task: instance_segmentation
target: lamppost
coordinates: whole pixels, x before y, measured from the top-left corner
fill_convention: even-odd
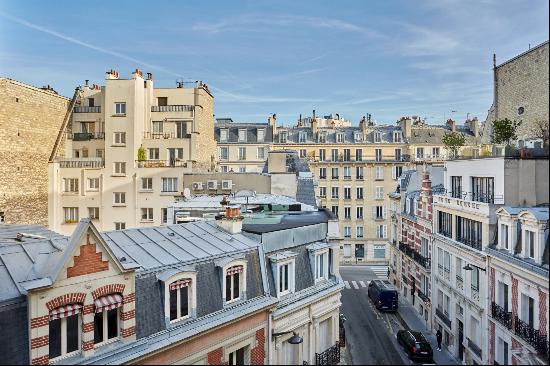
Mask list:
[[[273,332],[272,335],[273,338],[277,337],[291,333],[294,334],[288,339],[288,343],[293,345],[297,345],[303,343],[303,338],[298,335],[297,335],[295,331],[287,331],[285,332],[277,332],[279,333]]]

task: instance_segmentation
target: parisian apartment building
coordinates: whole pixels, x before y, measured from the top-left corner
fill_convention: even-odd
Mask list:
[[[391,210],[395,215],[392,236],[390,267],[390,279],[401,291],[402,297],[413,304],[431,331],[441,330],[444,343],[455,357],[467,364],[523,364],[527,363],[544,364],[548,356],[548,229],[548,158],[495,158],[461,159],[445,162],[443,169],[425,167],[402,175],[399,189],[389,195],[395,200]]]
[[[63,132],[64,146],[49,164],[49,192],[48,223],[51,230],[68,235],[73,232],[81,218],[90,217],[101,231],[134,227],[159,225],[166,222],[166,208],[183,190],[183,173],[215,170],[216,154],[216,144],[214,137],[213,97],[207,85],[201,82],[191,84],[178,83],[176,88],[155,88],[152,74],[145,75],[137,69],[126,79],[121,77],[117,71],[111,69],[105,74],[104,86],[87,83],[82,87],[70,120]]]

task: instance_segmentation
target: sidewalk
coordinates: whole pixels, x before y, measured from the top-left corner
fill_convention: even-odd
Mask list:
[[[397,316],[406,328],[410,330],[419,331],[423,334],[430,343],[433,349],[433,356],[435,364],[454,365],[463,364],[451,354],[443,344],[442,351],[437,351],[437,341],[435,335],[431,333],[429,329],[426,328],[426,324],[424,320],[420,318],[418,312],[406,301],[399,299],[399,307]]]

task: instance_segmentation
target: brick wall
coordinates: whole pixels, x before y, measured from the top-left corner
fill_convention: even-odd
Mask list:
[[[48,225],[48,160],[69,104],[69,99],[8,79],[0,78],[0,162],[0,212],[4,212],[6,223],[39,224]],[[60,151],[64,151],[62,145]]]
[[[90,236],[88,233],[87,238],[87,243],[80,246],[80,254],[74,257],[74,266],[67,268],[67,277],[69,278],[89,274],[105,271],[109,269],[109,261],[102,261],[102,253],[96,251],[96,244],[90,242]]]
[[[547,294],[539,288],[539,330],[540,334],[546,335],[547,333],[546,325],[548,313],[548,310],[546,304]]]
[[[261,329],[256,332],[256,338],[257,346],[251,350],[251,365],[263,365],[265,361],[265,329]]]

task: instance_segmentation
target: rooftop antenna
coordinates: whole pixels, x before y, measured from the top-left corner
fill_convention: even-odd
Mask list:
[[[185,81],[181,78],[177,78],[179,79],[176,79],[176,87],[179,88],[183,88],[184,82]]]

